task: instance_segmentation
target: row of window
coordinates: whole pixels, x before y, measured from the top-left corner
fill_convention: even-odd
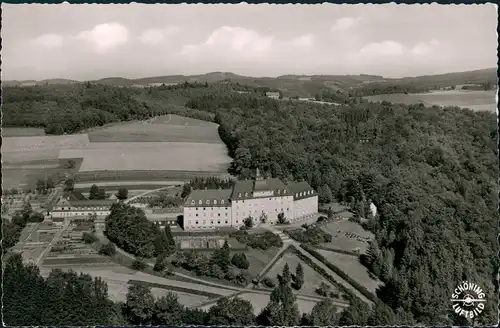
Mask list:
[[[209,205],[211,203],[210,200],[206,200],[205,203],[205,204]],[[213,200],[213,204],[215,205],[219,203],[218,202],[217,200]],[[204,201],[200,200],[199,199],[198,204],[203,204],[203,202]],[[224,204],[225,203],[223,199],[221,201],[220,199],[220,204]],[[191,204],[196,204],[195,200],[193,200],[192,199]]]
[[[203,216],[207,216],[206,213],[203,213]],[[198,213],[196,213],[195,216],[198,217]],[[219,212],[218,214],[219,218],[221,215]],[[228,216],[228,213],[225,213],[225,216]]]
[[[91,207],[84,206],[80,207],[57,207],[54,209],[59,210],[107,210],[110,208],[106,207]]]
[[[197,219],[195,222],[195,225],[199,225],[199,221]],[[202,223],[202,225],[206,225],[206,220],[203,220]],[[210,224],[213,225],[214,223],[214,221],[212,220],[210,220]],[[191,225],[191,220],[188,220],[188,225]],[[220,226],[221,222],[220,219],[219,221],[218,219],[217,224],[219,224]],[[228,220],[226,220],[224,221],[226,225],[228,224]],[[235,222],[238,223],[238,221]]]
[[[229,210],[229,207],[227,207],[223,208],[227,211]],[[202,210],[204,211],[208,208],[203,207]],[[197,207],[194,209],[197,211],[200,209]],[[209,209],[213,211],[215,209],[212,207]]]
[[[312,195],[313,193],[312,189],[311,191],[310,189],[309,191],[297,193],[296,192],[295,197],[299,197],[308,195]]]

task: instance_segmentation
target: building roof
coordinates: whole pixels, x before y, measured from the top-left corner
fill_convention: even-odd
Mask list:
[[[63,197],[62,196],[54,206],[73,206],[78,207],[99,206],[110,206],[117,201],[115,200],[108,200],[110,199],[102,200],[69,200]]]
[[[71,205],[76,206],[110,206],[114,203],[116,203],[116,200],[108,199],[104,199],[106,200],[86,200],[70,201]]]
[[[247,199],[252,198],[252,193],[254,185],[254,181],[252,180],[240,180],[236,181],[233,187],[231,195],[230,194],[231,199]]]
[[[184,206],[191,207],[197,206],[214,207],[221,207],[230,206],[230,201],[232,190],[230,189],[217,189],[219,190],[211,189],[207,189],[203,190],[193,190],[187,198]]]
[[[288,185],[290,189],[293,194],[295,200],[306,198],[310,197],[317,196],[317,194],[315,190],[306,182],[304,181],[300,181],[302,182],[295,182],[291,183]]]

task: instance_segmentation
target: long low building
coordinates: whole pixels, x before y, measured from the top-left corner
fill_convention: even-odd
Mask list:
[[[290,223],[318,212],[318,194],[307,182],[297,182],[286,184],[277,178],[263,179],[257,170],[256,178],[252,180],[244,180],[236,181],[232,189],[213,190],[193,190],[186,199],[183,212],[184,216],[183,223],[185,230],[214,229],[224,227],[234,227],[238,228],[243,225],[246,218],[251,217],[255,225],[262,220],[275,225],[281,212]]]
[[[72,217],[89,218],[93,216],[100,216],[98,217],[106,216],[110,214],[110,209],[113,204],[117,202],[117,200],[110,199],[102,200],[72,200],[62,197],[61,197],[52,208],[50,212],[50,216],[57,218],[66,218]]]

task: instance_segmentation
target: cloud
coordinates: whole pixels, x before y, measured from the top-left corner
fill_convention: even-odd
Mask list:
[[[139,39],[142,43],[150,45],[154,45],[158,44],[167,38],[175,34],[180,31],[180,28],[176,26],[172,26],[164,29],[149,29],[145,31],[140,35]]]
[[[335,24],[332,26],[331,31],[341,31],[350,29],[354,27],[358,24],[361,19],[361,17],[343,17],[341,18],[336,20]]]
[[[402,55],[405,51],[405,47],[401,44],[395,41],[388,40],[388,41],[370,43],[366,45],[360,50],[360,54],[364,56],[397,56]]]
[[[314,36],[310,34],[306,35],[304,35],[293,39],[289,42],[290,44],[296,47],[311,47],[314,43]]]
[[[421,56],[426,55],[430,53],[436,49],[440,44],[438,40],[434,39],[433,39],[428,42],[422,42],[418,43],[411,49],[411,53],[414,55]]]
[[[223,26],[213,31],[203,43],[192,45],[184,45],[181,51],[181,54],[194,56],[198,55],[215,54],[223,56],[229,53],[236,53],[243,56],[257,56],[265,54],[271,48],[273,41],[273,37],[262,36],[255,31],[239,27],[235,27]]]
[[[94,49],[97,53],[102,54],[110,51],[122,45],[127,43],[129,39],[129,35],[128,31],[126,27],[118,23],[106,23],[104,24],[100,24],[95,26],[92,30],[80,32],[77,36],[77,38],[84,40],[90,43],[94,46]]]
[[[63,36],[56,34],[45,34],[40,36],[35,39],[35,44],[36,44],[43,47],[51,49],[61,47],[63,44]]]

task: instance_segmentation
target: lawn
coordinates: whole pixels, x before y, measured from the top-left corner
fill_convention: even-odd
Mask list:
[[[335,286],[334,286],[324,278],[317,272],[305,263],[294,254],[289,252],[286,252],[283,257],[276,262],[268,272],[265,276],[274,280],[275,283],[277,283],[277,275],[282,273],[284,267],[287,262],[291,273],[294,274],[297,266],[299,263],[302,265],[304,273],[304,280],[305,282],[300,290],[294,290],[294,294],[317,297],[321,297],[316,291],[322,282],[330,286],[330,291],[338,294],[338,297],[341,297],[341,294]]]
[[[451,90],[449,91],[436,91],[428,93],[416,94],[402,94],[404,93],[377,95],[364,97],[366,99],[373,102],[389,101],[394,103],[415,104],[422,103],[427,106],[437,105],[440,106],[456,106],[464,108],[469,108],[475,110],[488,110],[492,111],[496,110],[496,102],[495,98],[496,90],[482,91],[473,91]]]
[[[278,248],[271,248],[265,251],[250,248],[244,252],[248,259],[250,263],[249,272],[252,277],[256,277],[265,267],[269,263],[279,250]]]
[[[105,142],[99,143],[92,143],[90,147],[82,149],[62,149],[60,152],[60,158],[66,158],[83,157],[84,161],[80,169],[81,172],[92,171],[117,170],[164,170],[226,172],[229,164],[231,160],[228,155],[226,146],[222,144],[208,144],[189,142],[125,142],[121,143]]]
[[[375,294],[375,292],[379,285],[383,283],[374,277],[375,279],[371,278],[371,275],[366,268],[359,261],[358,257],[353,256],[325,250],[317,249],[317,252],[323,256],[330,262],[334,264],[348,275],[354,280],[366,288],[371,292]]]
[[[321,226],[322,229],[332,235],[332,241],[329,243],[324,243],[320,245],[324,247],[353,252],[358,248],[360,253],[364,253],[368,246],[368,241],[359,240],[358,238],[372,239],[373,235],[372,233],[363,229],[359,224],[345,220],[340,220],[333,222]]]
[[[10,127],[2,127],[1,130],[2,128],[1,134],[3,138],[8,137],[20,137],[39,136],[44,136],[45,132],[43,128],[30,128]]]

